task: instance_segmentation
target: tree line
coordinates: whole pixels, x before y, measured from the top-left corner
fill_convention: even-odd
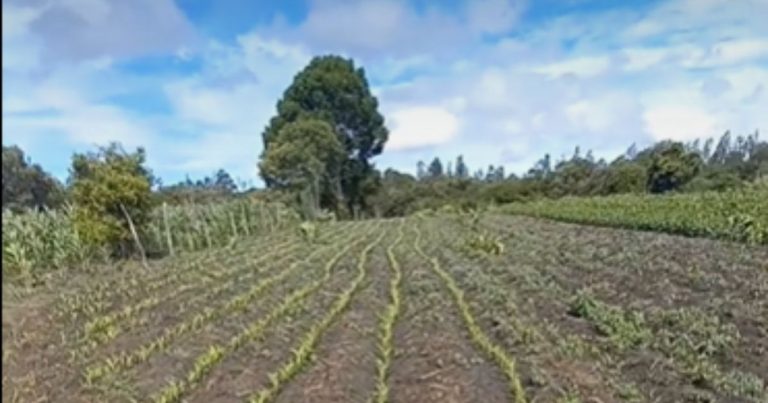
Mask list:
[[[522,175],[513,174],[505,175],[503,166],[488,165],[486,169],[472,171],[461,155],[446,163],[436,156],[428,165],[421,160],[416,164],[416,176],[390,169],[381,176],[382,190],[376,197],[377,214],[384,216],[397,216],[428,208],[436,208],[448,204],[470,207],[486,204],[498,204],[528,201],[539,198],[558,198],[566,196],[602,196],[614,194],[719,191],[741,187],[755,182],[768,180],[768,142],[760,140],[759,133],[735,136],[726,131],[719,139],[696,140],[689,142],[661,141],[641,150],[633,144],[621,155],[609,162],[603,159],[595,159],[591,151],[584,153],[577,146],[572,155],[555,161],[547,153]]]

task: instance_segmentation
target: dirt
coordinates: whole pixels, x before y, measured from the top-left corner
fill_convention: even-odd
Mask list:
[[[341,316],[337,324],[331,327],[320,342],[311,367],[288,385],[278,398],[276,402],[366,402],[372,395],[375,385],[378,313],[382,312],[387,302],[388,270],[383,246],[392,242],[391,236],[379,247],[372,251],[367,267],[369,280],[364,288],[354,299],[349,310]]]
[[[405,220],[405,238],[394,251],[402,271],[402,310],[394,328],[394,354],[387,383],[391,402],[511,402],[510,384],[498,365],[474,344],[453,297],[428,261],[414,251],[415,226],[423,235],[422,246],[457,283],[481,331],[513,361],[529,402],[760,402],[768,393],[754,390],[768,381],[768,249],[735,243],[561,223],[544,220],[505,216],[485,216],[481,225],[505,244],[501,256],[466,253],[464,241],[472,231],[455,216]],[[197,357],[215,344],[223,344],[284,300],[287,294],[318,278],[326,260],[341,247],[387,230],[387,237],[369,253],[367,278],[347,309],[322,333],[312,358],[278,393],[276,402],[368,402],[376,386],[377,326],[388,301],[390,273],[384,248],[393,242],[399,221],[358,222],[353,228],[337,222],[324,231],[326,243],[296,247],[284,255],[268,259],[256,269],[253,263],[292,236],[257,237],[230,250],[218,250],[153,261],[156,271],[148,272],[135,263],[123,264],[120,270],[105,267],[70,276],[56,275],[44,286],[25,293],[3,285],[3,402],[62,401],[75,402],[148,400],[174,379],[185,377]],[[199,384],[191,385],[183,402],[240,402],[269,384],[268,376],[283,365],[311,326],[320,320],[355,276],[362,244],[353,247],[338,263],[330,280],[308,297],[303,307],[277,320],[259,337],[215,364]],[[318,247],[327,248],[312,259],[310,265],[272,285],[243,311],[215,320],[172,341],[167,348],[153,353],[147,361],[86,386],[84,369],[119,351],[131,351],[206,308],[219,306],[253,286],[258,279],[278,272]],[[622,315],[642,315],[641,327],[649,333],[641,342],[624,346],[598,326],[599,319],[574,314],[572,304],[580,293]],[[130,318],[115,338],[73,359],[73,351],[82,347],[82,330],[87,320],[126,308],[154,295],[169,297]],[[74,317],[60,316],[63,295],[93,295],[102,304],[93,312]],[[692,358],[659,342],[664,338],[714,344],[714,352]],[[200,275],[208,270],[225,275],[200,287]],[[669,322],[668,317],[681,312],[694,322]],[[217,294],[210,291],[216,284],[229,284]],[[99,288],[109,290],[103,299],[94,294]],[[187,285],[195,287],[173,295],[174,290]],[[684,347],[685,354],[700,354],[695,349]],[[151,284],[163,284],[151,292]],[[135,277],[138,284],[125,283]]]
[[[467,331],[460,320],[457,308],[437,276],[429,270],[429,262],[414,255],[411,250],[403,260],[409,264],[403,265],[404,310],[401,321],[396,325],[394,343],[396,347],[390,380],[391,402],[507,402],[510,398],[507,383],[500,371],[485,359],[472,345]]]

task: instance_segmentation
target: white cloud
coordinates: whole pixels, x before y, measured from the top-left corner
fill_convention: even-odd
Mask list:
[[[645,112],[643,116],[645,120],[648,132],[657,140],[672,140],[687,141],[718,133],[722,128],[717,120],[711,114],[704,110],[695,107],[683,105],[673,105],[671,106],[655,106],[651,107]]]
[[[431,106],[414,106],[397,110],[389,115],[390,136],[387,146],[388,150],[397,151],[439,145],[451,141],[456,135],[461,124],[457,117],[443,108]]]
[[[195,30],[172,0],[140,0],[134,1],[106,0],[71,0],[51,2],[31,2],[9,0],[3,2],[3,40],[5,45],[6,39],[21,35],[30,35],[37,40],[43,48],[47,64],[64,60],[75,61],[104,56],[117,57],[132,57],[161,52],[172,52],[195,41]],[[10,23],[6,29],[6,22]]]
[[[485,35],[506,33],[516,26],[526,5],[525,0],[474,0],[461,2],[456,9],[450,10],[444,8],[442,4],[434,3],[420,9],[407,1],[391,0],[361,0],[341,1],[318,0],[310,2],[306,19],[295,27],[287,26],[279,19],[273,26],[259,31],[266,34],[292,41],[306,43],[315,53],[335,52],[378,61],[393,57],[406,58],[426,53],[436,56],[457,54],[468,45],[473,45]]]
[[[590,14],[578,13],[547,17],[515,32],[525,2],[512,0],[463,1],[452,11],[440,3],[428,3],[420,9],[404,1],[311,1],[304,21],[257,27],[229,42],[208,41],[201,49],[192,28],[171,0],[124,2],[113,0],[65,0],[42,9],[39,2],[3,2],[3,81],[3,127],[12,127],[15,138],[60,135],[77,145],[116,139],[148,145],[152,163],[175,175],[207,173],[221,166],[240,177],[252,177],[261,145],[261,131],[274,111],[277,98],[314,53],[337,52],[354,58],[371,80],[392,136],[378,162],[413,169],[416,159],[451,158],[463,153],[470,165],[495,163],[520,173],[548,151],[554,156],[571,153],[576,144],[603,156],[637,142],[642,145],[659,138],[687,139],[716,135],[729,128],[736,132],[768,127],[768,29],[760,18],[768,9],[766,0],[671,0],[647,6],[643,11],[622,7]],[[142,81],[115,68],[116,62],[157,52],[204,65],[199,72]],[[137,95],[137,89],[151,86],[165,95],[171,111],[146,113],[110,103],[113,95]]]
[[[506,32],[516,25],[526,5],[524,1],[520,0],[474,0],[469,2],[467,11],[469,24],[473,31],[482,33],[495,34]]]
[[[599,75],[603,73],[609,69],[611,64],[610,58],[606,56],[583,56],[547,64],[534,69],[536,72],[545,74],[551,77],[557,77],[567,75],[573,75],[581,77],[591,77]]]
[[[653,67],[657,65],[664,60],[668,53],[667,49],[649,48],[630,48],[622,50],[622,52],[626,58],[626,62],[624,65],[624,69],[630,72],[644,70]]]
[[[82,147],[91,147],[117,141],[128,147],[146,146],[151,147],[156,134],[150,126],[117,107],[93,104],[71,106],[70,108],[40,115],[8,115],[4,116],[3,122],[11,141],[28,136],[32,137],[47,136],[65,136],[69,142]]]
[[[566,106],[565,112],[569,119],[576,125],[590,131],[597,132],[603,131],[611,125],[613,116],[611,115],[609,110],[598,103],[590,101],[582,100]]]

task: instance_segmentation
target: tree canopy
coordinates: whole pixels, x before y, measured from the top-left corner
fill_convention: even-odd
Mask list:
[[[382,152],[388,136],[383,117],[378,111],[378,101],[371,93],[363,68],[356,68],[353,61],[336,55],[315,57],[302,71],[298,73],[277,104],[277,115],[273,117],[263,133],[262,160],[268,157],[274,144],[284,145],[285,141],[278,141],[282,129],[290,123],[310,119],[325,121],[330,126],[345,154],[336,181],[341,185],[339,194],[350,211],[366,207],[366,191],[371,183],[370,176],[374,173],[369,159]],[[262,170],[261,174],[268,187],[279,187],[284,185],[285,177],[274,177],[276,170]],[[332,200],[322,200],[323,207],[337,209]]]
[[[151,186],[153,182],[151,171],[144,166],[146,158],[144,149],[140,148],[129,154],[118,143],[113,143],[92,153],[73,155],[69,181],[71,188],[71,196],[76,208],[75,225],[80,235],[86,242],[96,245],[108,245],[115,254],[125,256],[133,252],[133,245],[129,225],[128,216],[139,232],[148,221],[152,206]]]
[[[265,152],[259,165],[262,174],[272,179],[272,186],[297,192],[312,211],[317,212],[321,206],[321,200],[331,205],[340,202],[341,177],[340,172],[346,155],[331,126],[326,121],[315,119],[305,119],[285,124],[273,139],[270,146]]]
[[[20,210],[27,208],[49,208],[58,206],[63,201],[64,192],[60,183],[37,164],[31,163],[20,148],[16,146],[2,146],[2,205],[4,209]]]

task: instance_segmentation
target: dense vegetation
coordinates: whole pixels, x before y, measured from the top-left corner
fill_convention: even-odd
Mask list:
[[[298,73],[277,104],[277,112],[263,133],[264,148],[262,153],[261,174],[268,188],[290,188],[309,201],[301,203],[315,209],[321,207],[342,216],[357,216],[368,208],[367,196],[375,192],[375,174],[370,159],[381,153],[388,138],[383,116],[378,111],[378,101],[371,93],[363,68],[355,68],[354,62],[337,56],[315,57],[305,69]],[[311,217],[316,212],[309,210],[304,214]]]
[[[3,144],[2,149],[2,204],[3,210],[10,210],[19,211],[25,209],[38,209],[46,207],[58,207],[62,201],[63,193],[62,185],[54,178],[43,170],[41,166],[30,161],[19,147],[15,146],[7,147]]]
[[[542,199],[526,203],[515,203],[503,206],[501,211],[518,214],[522,214],[571,222],[665,232],[687,235],[729,239],[739,241],[768,244],[768,186],[756,187],[721,192],[703,192],[690,194],[660,195],[635,195],[631,194],[589,198],[569,197],[557,200]]]
[[[148,256],[162,256],[194,251],[207,248],[228,246],[236,241],[255,234],[266,233],[294,224],[297,219],[295,212],[278,203],[267,203],[251,199],[244,198],[224,202],[176,205],[162,205],[152,210],[139,235]],[[90,242],[82,236],[80,217],[75,208],[67,207],[62,209],[19,213],[8,211],[2,214],[3,238],[3,278],[18,278],[35,282],[51,268],[83,267],[107,261],[112,252],[107,244]]]
[[[485,172],[481,169],[470,175],[470,168],[461,155],[450,168],[444,168],[440,159],[435,157],[429,165],[418,162],[416,176],[391,170],[385,171],[381,178],[381,190],[373,196],[375,213],[385,216],[399,216],[425,209],[435,209],[447,204],[462,207],[473,207],[491,204],[501,204],[575,196],[583,197],[631,194],[690,193],[737,189],[768,180],[768,142],[760,140],[758,133],[734,138],[730,133],[726,133],[716,142],[712,138],[704,142],[694,141],[686,144],[668,141],[658,142],[641,151],[634,146],[610,162],[595,159],[590,152],[583,154],[578,147],[570,158],[564,158],[554,163],[547,154],[522,176],[512,174],[505,176],[503,167],[489,166]]]

